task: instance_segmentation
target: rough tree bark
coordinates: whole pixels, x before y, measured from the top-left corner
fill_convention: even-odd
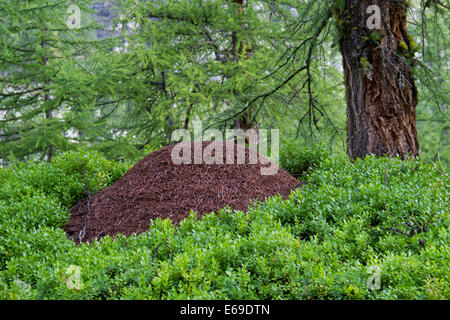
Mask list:
[[[386,155],[392,157],[398,155],[404,158],[411,156],[415,157],[419,155],[419,147],[416,126],[416,107],[418,100],[418,95],[412,71],[411,49],[414,45],[412,38],[408,35],[406,26],[407,16],[406,0],[346,0],[344,8],[338,13],[337,18],[341,34],[340,46],[343,59],[346,89],[348,120],[348,153],[351,159],[362,158],[370,154],[381,156]],[[378,29],[373,27],[374,20],[368,21],[377,17],[368,8],[372,5],[377,5],[380,9],[381,22]]]

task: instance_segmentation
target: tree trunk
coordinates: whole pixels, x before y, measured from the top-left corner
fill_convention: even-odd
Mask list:
[[[53,144],[49,143],[45,152],[44,155],[45,156],[47,161],[50,162],[53,157],[56,148]],[[45,90],[44,88],[45,94],[43,100],[44,100],[44,104],[48,101],[50,100],[50,95],[48,94],[50,82],[50,79],[46,78],[44,81],[45,85]],[[53,119],[53,110],[50,109],[45,111],[45,117],[48,121]],[[49,59],[47,55],[42,56],[42,63],[44,67],[46,67]],[[44,38],[41,43],[41,47],[44,48],[47,46],[47,42]],[[46,32],[47,34],[47,29],[45,27],[43,31],[45,36]]]
[[[236,119],[233,127],[236,129],[241,129],[245,131],[253,129],[257,135],[257,141],[259,141],[259,125],[256,119],[252,119],[252,109],[251,107]],[[237,32],[233,32],[232,36],[233,48],[232,50],[235,61],[238,62],[241,55],[246,61],[252,57],[252,48],[251,43],[242,40],[240,41],[237,40],[238,37]],[[239,5],[239,14],[246,10],[247,0],[232,0]],[[248,27],[244,24],[242,27],[244,29]],[[235,92],[236,97],[241,93]],[[244,142],[249,143],[248,137]]]
[[[393,157],[397,155],[404,159],[409,156],[415,157],[419,155],[419,147],[416,126],[416,107],[418,99],[412,68],[415,44],[407,32],[406,21],[406,0],[345,0],[345,6],[337,17],[341,33],[340,46],[343,58],[346,92],[348,120],[348,153],[351,159],[362,158],[370,154]],[[368,10],[370,5],[376,5],[380,8],[381,18],[379,25],[373,25],[376,20],[375,11]]]

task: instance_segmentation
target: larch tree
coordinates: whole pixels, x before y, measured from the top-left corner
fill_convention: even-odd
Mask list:
[[[307,5],[300,10],[298,20],[285,27],[288,34],[291,30],[296,34],[308,34],[308,38],[298,46],[286,51],[282,55],[287,63],[292,51],[305,51],[303,61],[299,63],[295,73],[306,77],[302,85],[309,95],[309,120],[315,122],[317,114],[323,115],[325,110],[316,100],[316,95],[312,86],[315,80],[310,67],[318,57],[317,52],[330,34],[335,32],[334,39],[342,56],[347,106],[347,151],[350,159],[363,158],[367,155],[385,156],[406,158],[420,156],[416,121],[416,110],[419,95],[415,77],[415,67],[419,66],[428,72],[433,71],[427,64],[424,55],[416,56],[420,46],[407,31],[408,11],[413,16],[424,16],[425,10],[433,10],[438,15],[448,16],[449,4],[439,0],[413,1],[420,9],[413,11],[411,2],[404,0],[335,0],[318,2],[304,1]],[[427,21],[422,17],[422,21],[416,22],[423,34]],[[276,92],[276,88],[264,95],[256,97],[252,102]],[[420,45],[432,44],[422,37]],[[282,85],[295,79],[289,76]],[[294,0],[289,5],[298,6]]]
[[[371,0],[359,1],[347,1],[339,13],[338,20],[342,32],[340,44],[343,60],[345,80],[347,91],[348,137],[348,155],[353,159],[369,154],[406,157],[411,156],[415,157],[419,155],[419,146],[416,125],[416,107],[418,103],[418,93],[412,68],[414,63],[412,59],[417,46],[413,38],[407,31],[407,2],[392,0],[375,1]]]
[[[124,73],[121,85],[125,84],[128,89],[120,98],[134,107],[125,121],[131,126],[126,129],[130,130],[145,142],[154,141],[169,142],[171,130],[182,127],[188,128],[190,121],[198,116],[208,125],[221,129],[239,127],[245,130],[254,126],[261,108],[250,102],[260,93],[266,92],[266,88],[275,87],[281,79],[294,69],[292,65],[279,74],[261,79],[262,74],[270,73],[269,67],[273,65],[279,51],[290,39],[286,38],[282,29],[286,11],[277,16],[278,22],[267,17],[270,11],[267,3],[248,2],[240,0],[227,0],[211,1],[199,0],[190,2],[181,0],[162,2],[130,1],[124,9],[124,18],[120,21],[123,27],[134,22],[138,27],[131,32],[127,32],[128,52],[124,54],[128,60],[130,74]],[[266,111],[272,108],[281,109],[282,101],[288,101],[286,108],[295,104],[295,99],[291,97],[293,90],[286,86],[276,94],[268,96],[264,100]]]
[[[81,17],[81,9],[85,13],[89,12],[89,1],[78,1],[76,6],[69,3],[54,0],[16,1],[4,0],[0,5],[0,158],[12,155],[20,159],[35,157],[50,160],[57,151],[69,149],[70,131],[88,127],[93,123],[88,119],[93,119],[91,108],[86,116],[87,106],[92,107],[88,93],[89,87],[84,79],[88,74],[85,63],[86,57],[91,47],[95,46],[87,14]]]
[[[450,103],[448,96],[448,82],[439,77],[448,67],[445,40],[448,36],[448,0],[372,0],[355,1],[347,0],[171,0],[149,1],[134,0],[112,1],[103,7],[118,11],[111,42],[102,46],[93,45],[83,30],[70,30],[66,24],[68,3],[42,0],[23,2],[4,0],[0,6],[0,157],[5,157],[11,152],[23,158],[31,153],[49,159],[56,152],[86,145],[119,158],[124,154],[140,153],[144,148],[170,143],[171,132],[177,128],[188,128],[193,119],[200,117],[206,125],[202,129],[252,128],[257,122],[261,127],[280,128],[282,137],[295,138],[298,143],[321,142],[329,138],[329,146],[341,142],[352,160],[369,154],[406,157],[419,155],[418,133],[416,119],[416,110],[445,110]],[[433,116],[436,125],[449,120],[443,113]],[[443,42],[429,34],[427,27],[444,35]],[[69,137],[66,133],[72,129],[78,130],[78,137]],[[449,149],[440,145],[433,153]],[[443,126],[442,136],[449,130]],[[86,0],[79,3],[94,4]]]

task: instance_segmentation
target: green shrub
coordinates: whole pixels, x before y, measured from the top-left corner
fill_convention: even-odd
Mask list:
[[[290,141],[286,142],[280,146],[280,166],[288,172],[293,176],[297,178],[301,178],[308,170],[313,169],[319,165],[323,161],[327,158],[327,151],[321,146],[315,146],[303,145],[299,142],[295,140]]]
[[[68,153],[59,156],[50,164],[18,164],[0,170],[0,298],[5,299],[450,299],[450,254],[449,181],[440,171],[426,164],[368,157],[352,164],[346,159],[323,157],[320,163],[313,163],[316,169],[303,171],[304,185],[286,200],[276,197],[252,204],[247,213],[226,208],[198,219],[194,212],[176,228],[169,220],[154,220],[148,231],[138,235],[107,237],[89,244],[74,245],[61,229],[68,216],[69,206],[84,196],[84,167],[87,172],[90,188],[96,191],[118,179],[128,168],[128,164],[111,162],[95,154]],[[369,268],[375,266],[380,270],[381,288],[373,290],[368,288]]]

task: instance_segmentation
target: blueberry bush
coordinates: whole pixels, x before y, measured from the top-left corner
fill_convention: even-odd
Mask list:
[[[304,184],[285,200],[278,196],[252,204],[247,212],[235,211],[229,207],[198,220],[195,211],[176,228],[169,220],[154,220],[147,232],[127,237],[119,235],[77,245],[67,238],[62,228],[69,217],[69,209],[85,195],[84,174],[88,179],[89,188],[93,193],[115,182],[130,168],[130,163],[110,161],[95,153],[71,152],[59,155],[49,163],[14,163],[0,171],[0,299],[450,299],[450,220],[448,211],[450,194],[448,174],[436,164],[369,157],[351,164],[346,158],[328,157],[317,151],[299,153],[298,160],[284,158],[290,154],[288,149],[280,162],[289,171],[300,172]]]

